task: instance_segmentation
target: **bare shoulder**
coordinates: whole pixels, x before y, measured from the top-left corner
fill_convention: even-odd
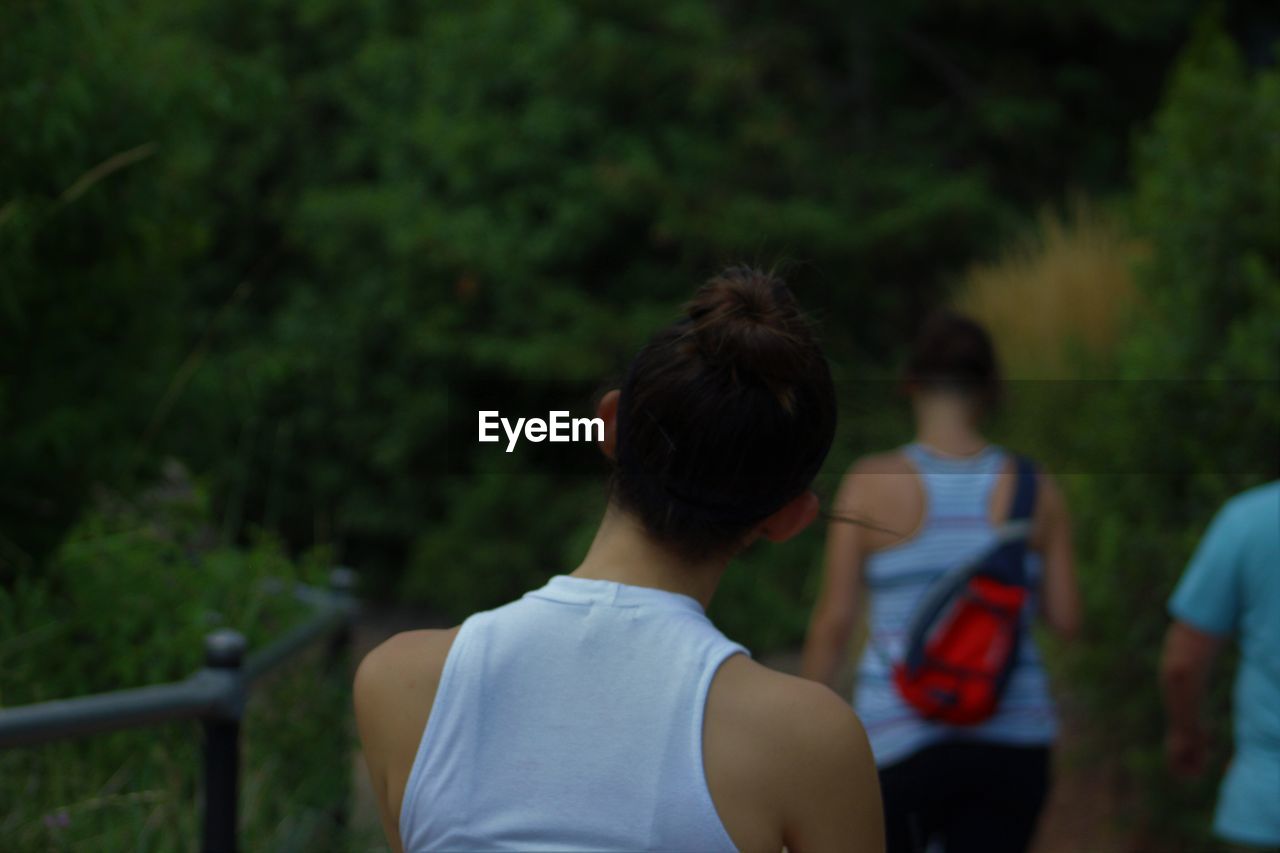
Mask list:
[[[354,688],[358,703],[361,696],[376,699],[391,694],[410,694],[427,690],[434,692],[458,628],[439,630],[417,630],[404,632],[394,635],[376,647],[365,656],[356,671]]]
[[[882,849],[879,790],[873,757],[863,727],[849,705],[823,684],[774,671],[740,655],[727,659],[711,685],[704,724],[704,764],[711,796],[735,844],[742,850],[805,850]]]
[[[840,502],[852,509],[860,505],[875,503],[877,499],[889,492],[902,489],[911,483],[903,477],[909,477],[915,473],[914,469],[902,453],[895,450],[863,456],[855,461],[847,471],[840,487]]]
[[[368,653],[357,668],[353,688],[353,700],[358,733],[383,825],[393,850],[400,850],[398,828],[400,805],[409,773],[428,720],[447,658],[458,628],[443,630],[415,630],[394,635]]]
[[[405,756],[411,761],[426,724],[439,684],[444,665],[458,628],[443,630],[418,630],[396,634],[368,653],[357,668],[353,688],[353,697],[357,723],[366,756],[374,767],[394,778],[407,772]]]
[[[794,850],[845,849],[849,839],[833,843],[807,843],[804,832],[817,825],[839,835],[851,826],[875,822],[857,810],[860,802],[878,814],[879,805],[874,766],[862,726],[848,704],[822,684],[771,670],[740,654],[727,659],[711,684],[704,723],[703,755],[708,785],[714,804],[737,847],[743,850],[777,850],[784,846]]]
[[[848,703],[823,684],[770,669],[744,656],[736,656],[726,661],[713,686],[713,693],[718,690],[739,716],[731,722],[746,736],[778,747],[762,758],[775,764],[772,770],[782,772],[788,766],[812,774],[813,762],[870,759],[863,726]]]
[[[864,553],[870,553],[896,544],[914,535],[922,519],[925,497],[914,467],[900,449],[861,457],[852,465],[841,484],[834,506],[835,511],[869,523],[873,526],[856,531]]]
[[[767,712],[787,710],[787,706],[825,704],[828,698],[832,701],[844,704],[833,691],[821,684],[767,667],[746,656],[740,655],[728,659],[721,669],[726,687],[750,692],[760,700],[756,706]]]
[[[864,456],[855,461],[848,471],[848,477],[855,478],[860,476],[893,474],[912,474],[915,470],[902,452],[898,450],[892,450]]]

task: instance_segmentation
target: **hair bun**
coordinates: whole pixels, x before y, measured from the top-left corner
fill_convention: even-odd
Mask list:
[[[687,316],[657,332],[632,360],[617,399],[615,495],[618,505],[636,514],[652,537],[693,562],[738,549],[748,528],[809,488],[827,453],[835,431],[836,403],[830,372],[814,333],[787,286],[777,277],[745,267],[733,267],[705,283],[686,306]]]
[[[768,273],[746,267],[731,267],[707,282],[695,295],[686,308],[700,354],[710,364],[742,370],[772,384],[774,380],[789,381],[814,354],[809,327],[788,286],[780,279]]]

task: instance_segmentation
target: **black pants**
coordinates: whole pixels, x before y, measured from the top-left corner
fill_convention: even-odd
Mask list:
[[[955,742],[934,745],[879,771],[884,804],[888,853],[924,853],[932,840],[940,840],[944,853],[1023,853],[1028,848],[1049,787],[1049,749],[974,742]]]

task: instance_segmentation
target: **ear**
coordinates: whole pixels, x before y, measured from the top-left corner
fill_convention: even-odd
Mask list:
[[[806,490],[760,523],[757,529],[762,536],[773,542],[783,542],[800,533],[816,519],[819,508],[819,499],[813,491]]]
[[[616,447],[616,433],[617,415],[620,393],[619,389],[612,389],[603,395],[597,407],[596,415],[604,421],[603,439],[600,443],[600,447],[603,454],[610,459],[615,459]]]

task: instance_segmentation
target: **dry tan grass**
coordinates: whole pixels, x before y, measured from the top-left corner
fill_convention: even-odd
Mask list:
[[[1079,378],[1085,361],[1104,367],[1117,345],[1138,301],[1132,267],[1147,252],[1141,243],[1126,235],[1118,223],[1084,199],[1078,199],[1065,218],[1050,210],[1043,211],[1033,232],[1004,250],[995,262],[972,266],[964,275],[955,306],[987,325],[995,341],[1007,376],[1014,379]]]

